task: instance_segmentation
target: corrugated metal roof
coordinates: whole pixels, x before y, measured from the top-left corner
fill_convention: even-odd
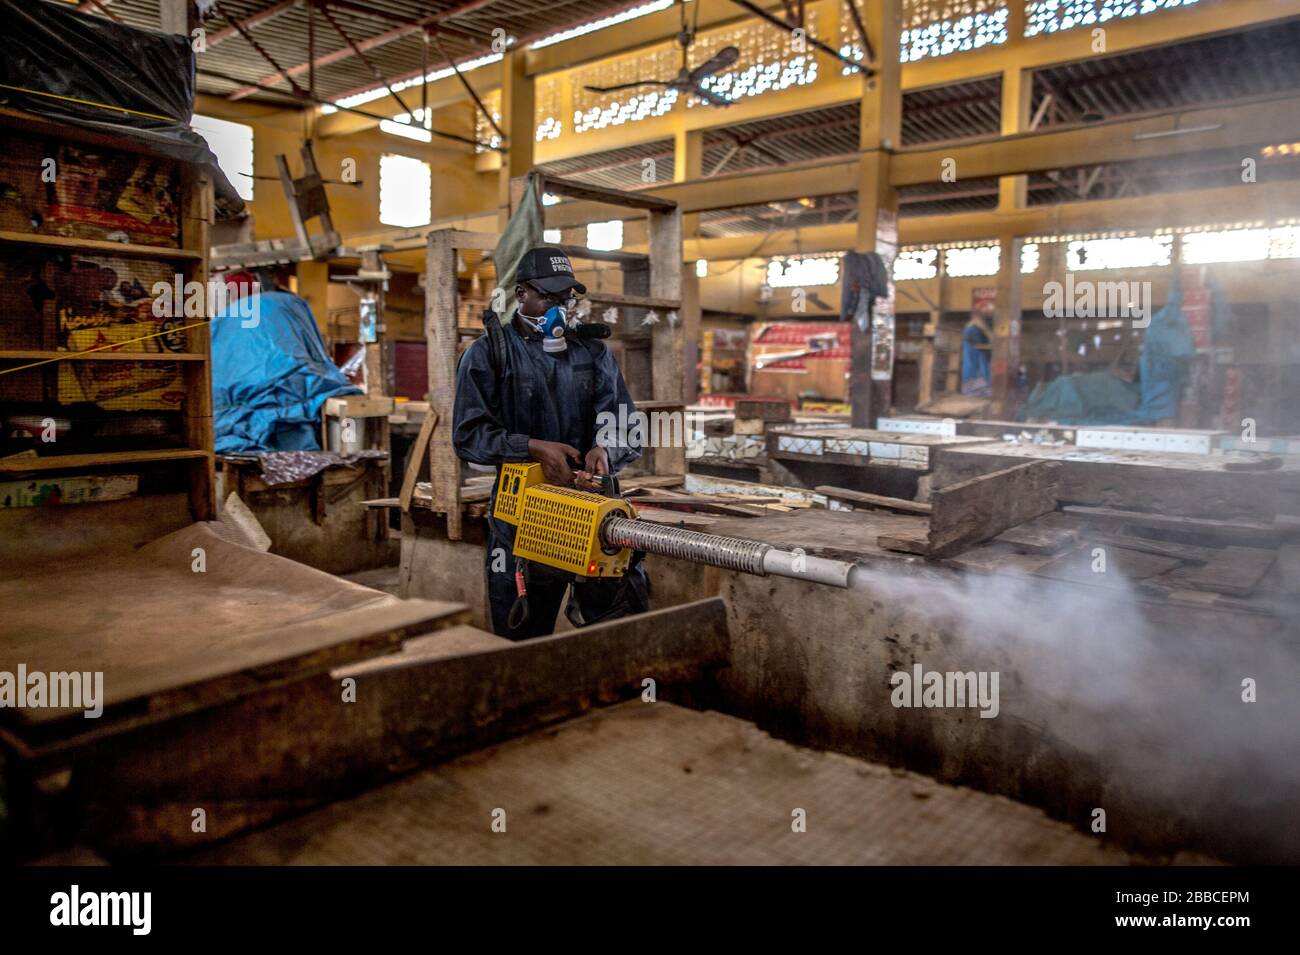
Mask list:
[[[1290,91],[1300,92],[1300,17],[1262,27],[1113,56],[1096,56],[1034,73],[1033,112],[1051,95],[1040,126],[1071,124]],[[448,54],[459,59],[487,52],[498,27],[523,41],[634,6],[644,0],[315,0],[315,91],[330,100],[376,86],[375,71],[391,83],[419,74],[425,50],[423,29],[433,27]],[[200,90],[222,96],[260,82],[286,93],[291,87],[231,22],[244,22],[259,47],[303,87],[308,85],[308,6],[306,0],[217,0],[206,23],[209,49],[199,55]],[[703,165],[706,176],[857,154],[859,103],[850,103],[705,130]],[[1030,203],[1042,204],[1210,187],[1239,179],[1241,156],[1210,154],[1055,171],[1030,177]],[[907,92],[904,96],[902,146],[996,134],[1000,128],[1001,79],[994,77]],[[673,178],[672,142],[660,140],[592,153],[546,165],[551,172],[620,188],[642,188],[645,159],[653,159],[656,182]],[[701,220],[707,234],[724,235],[847,219],[855,213],[834,196],[795,209],[758,206],[706,214]],[[903,216],[994,209],[997,199],[996,181],[925,184],[900,190]],[[160,0],[98,0],[119,20],[137,26],[157,28]],[[1300,163],[1285,157],[1260,163],[1260,177],[1298,178]],[[365,54],[359,58],[331,24],[331,18]],[[442,65],[437,47],[429,45],[429,68]],[[94,16],[96,8],[83,1],[81,10]],[[415,106],[419,94],[412,89],[408,103]]]
[[[375,71],[391,84],[420,74],[424,52],[422,23],[435,33],[448,55],[459,60],[490,52],[496,28],[522,40],[556,32],[638,4],[624,0],[339,0],[317,0],[314,16],[315,92],[325,99],[336,99],[377,86]],[[305,0],[218,0],[204,25],[210,39],[207,51],[198,55],[199,91],[224,96],[247,84],[259,82],[289,94],[293,88],[231,22],[242,22],[257,44],[304,89],[308,86],[309,8]],[[133,26],[158,29],[160,0],[99,0],[117,20]],[[446,65],[436,46],[430,45],[427,61],[431,69]],[[82,12],[100,16],[96,7],[83,2]],[[351,43],[362,49],[365,58],[355,55]],[[330,22],[331,18],[347,36],[346,41]],[[218,73],[240,82],[216,79]]]
[[[1232,148],[1098,165],[1085,165],[1030,175],[1029,201],[1031,205],[1044,205],[1242,186],[1243,148]],[[1252,158],[1256,159],[1256,183],[1300,180],[1300,154],[1266,156],[1258,149]]]
[[[1300,20],[1291,20],[1255,29],[1219,35],[1121,55],[1092,57],[1035,73],[1032,108],[1036,113],[1046,96],[1052,94],[1055,108],[1046,112],[1043,125],[1069,124],[1300,89]]]
[[[586,154],[542,165],[543,171],[556,175],[603,186],[621,189],[637,189],[672,182],[674,178],[674,145],[672,139],[664,139],[622,148]]]

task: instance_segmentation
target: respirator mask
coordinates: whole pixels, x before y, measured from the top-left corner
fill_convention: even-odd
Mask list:
[[[539,317],[522,316],[543,337],[543,347],[546,352],[553,353],[564,352],[567,348],[567,342],[565,338],[565,333],[567,329],[567,308],[563,305],[556,305],[549,308]]]

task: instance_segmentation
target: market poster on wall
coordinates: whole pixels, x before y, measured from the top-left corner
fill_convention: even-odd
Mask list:
[[[892,280],[894,262],[897,255],[898,234],[896,213],[887,209],[880,209],[877,218],[876,251],[881,257],[887,274],[890,278],[888,296],[874,301],[872,311],[872,337],[871,378],[877,381],[892,381],[894,364],[896,327],[895,320],[895,286]]]

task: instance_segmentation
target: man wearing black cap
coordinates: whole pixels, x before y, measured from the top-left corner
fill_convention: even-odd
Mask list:
[[[640,448],[620,435],[618,440],[598,444],[598,415],[614,421],[630,421],[636,410],[616,362],[601,340],[574,335],[555,308],[568,312],[575,293],[585,295],[586,287],[577,281],[567,255],[557,248],[541,247],[526,252],[517,266],[515,294],[519,309],[499,340],[501,354],[494,354],[489,335],[482,336],[467,349],[458,367],[452,441],[461,459],[480,466],[532,460],[541,464],[548,483],[594,490],[598,475],[615,474],[640,456]],[[515,527],[492,517],[489,506],[489,540],[485,560],[492,627],[495,634],[518,640],[550,634],[572,575],[512,557]],[[646,609],[645,576],[638,565],[622,579],[575,580],[566,613],[577,626]],[[517,570],[526,586],[526,601],[519,600]]]

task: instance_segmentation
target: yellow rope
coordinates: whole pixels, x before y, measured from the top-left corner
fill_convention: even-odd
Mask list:
[[[209,324],[209,319],[189,325],[158,332],[134,339],[102,345],[97,347],[52,358],[46,359],[9,369],[0,370],[0,375],[21,371],[55,362],[78,358],[78,357],[100,351],[118,348],[124,345],[141,342],[164,335],[168,335]]]
[[[167,122],[176,122],[173,118],[165,116],[97,102],[52,93],[45,91],[37,90],[4,84],[0,84],[0,88],[81,104],[118,112],[123,112]]]

